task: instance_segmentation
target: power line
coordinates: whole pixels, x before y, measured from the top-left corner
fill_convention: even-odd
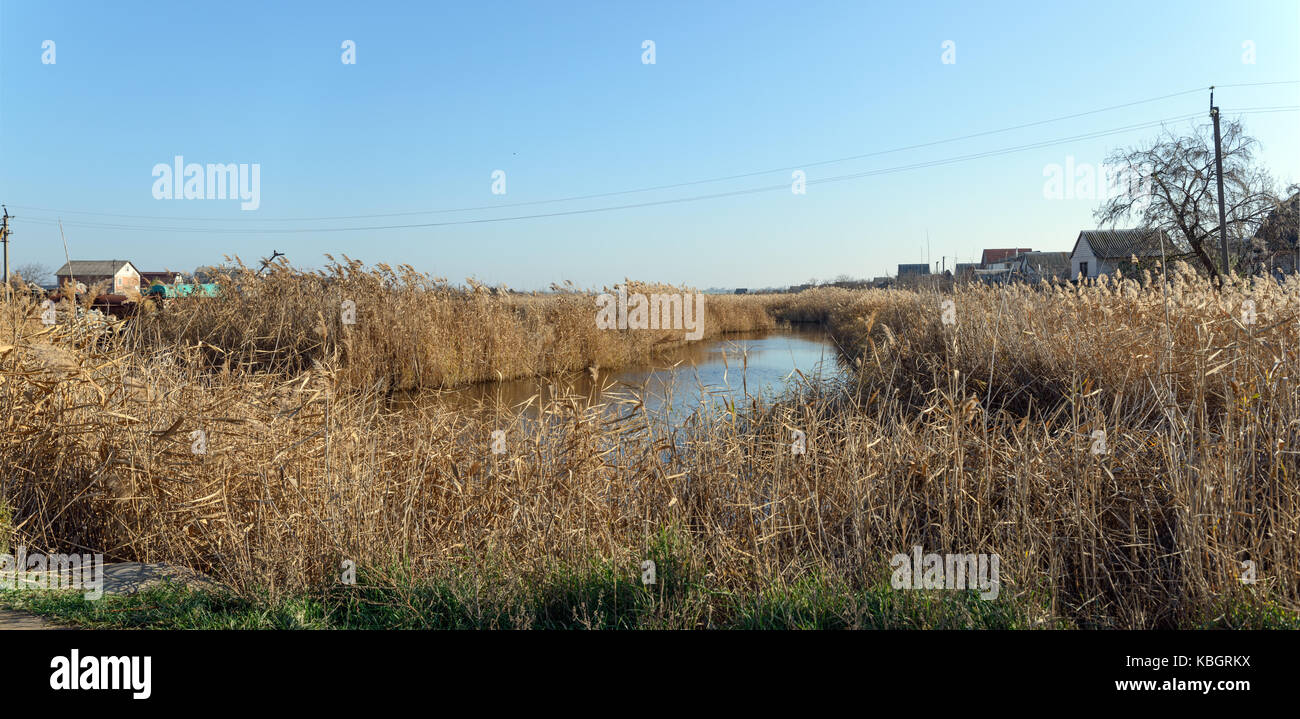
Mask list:
[[[87,222],[67,222],[69,226],[100,229],[210,234],[286,234],[415,229],[502,222],[588,214],[716,199],[789,189],[789,182],[780,184],[701,195],[595,208],[584,208],[558,212],[413,224],[337,227],[273,229],[232,229],[146,226]],[[957,163],[1112,135],[1135,130],[1160,126],[1166,123],[1202,117],[1203,112],[1194,113],[1084,134],[906,165],[870,170],[808,181],[807,185],[819,185]],[[1244,108],[1232,111],[1237,114],[1258,114],[1274,112],[1292,112],[1300,110],[1300,106],[1276,106],[1259,108]],[[56,221],[51,218],[29,220],[34,224],[52,224]]]
[[[19,208],[36,211],[118,218],[190,222],[299,222],[386,218],[502,209],[596,199],[693,186],[840,163],[940,145],[1033,127],[1202,92],[1203,88],[1187,90],[1037,121],[943,139],[837,158],[723,176],[623,190],[532,201],[428,210],[352,215],[285,218],[248,218],[182,217],[170,218],[153,215],[139,215],[70,210],[14,205]],[[1300,84],[1300,79],[1261,83],[1245,83],[1218,87],[1235,87],[1259,85]]]

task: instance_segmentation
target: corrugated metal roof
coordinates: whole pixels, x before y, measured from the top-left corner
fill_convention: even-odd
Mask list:
[[[115,274],[124,264],[133,264],[126,260],[104,260],[86,261],[68,261],[55,274],[59,276],[109,276]]]
[[[1022,263],[1029,271],[1047,276],[1068,276],[1070,268],[1070,252],[1051,252],[1039,251],[1023,253],[1014,259]]]
[[[1079,240],[1087,240],[1093,252],[1097,257],[1107,259],[1125,259],[1132,256],[1143,257],[1159,257],[1163,254],[1161,240],[1163,237],[1165,254],[1177,254],[1186,253],[1186,249],[1174,244],[1164,231],[1154,231],[1139,229],[1111,229],[1109,230],[1083,230],[1079,236]]]
[[[929,265],[924,263],[918,264],[898,264],[898,275],[909,274],[929,274]]]

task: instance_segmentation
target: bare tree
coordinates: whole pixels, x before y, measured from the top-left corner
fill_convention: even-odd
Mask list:
[[[42,285],[48,284],[52,277],[52,270],[47,266],[43,264],[33,262],[24,264],[17,267],[10,273],[19,275],[26,282]]]
[[[1164,230],[1175,244],[1171,254],[1193,255],[1211,276],[1218,278],[1221,270],[1211,257],[1219,235],[1214,143],[1212,125],[1196,126],[1188,136],[1178,136],[1167,128],[1148,146],[1117,150],[1107,159],[1107,166],[1119,171],[1120,185],[1093,215],[1100,224],[1112,226],[1131,221],[1148,230]],[[1263,168],[1253,164],[1258,142],[1245,134],[1240,121],[1228,121],[1223,125],[1221,139],[1226,222],[1229,245],[1239,256],[1252,232],[1277,204],[1273,180]]]

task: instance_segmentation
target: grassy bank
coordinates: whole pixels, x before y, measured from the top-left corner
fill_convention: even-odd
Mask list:
[[[463,586],[438,584],[398,589],[370,588],[289,595],[267,600],[177,588],[155,588],[133,595],[88,602],[78,594],[50,593],[0,596],[0,607],[33,612],[67,625],[86,628],[193,629],[849,629],[1004,629],[1061,627],[1065,624],[1035,623],[1007,602],[988,604],[973,594],[950,597],[907,597],[884,586],[869,592],[806,585],[747,598],[697,596],[668,607],[649,589],[595,580],[586,583],[551,586],[531,596],[495,597],[486,603]]]
[[[844,384],[795,383],[783,399],[715,406],[680,424],[650,412],[633,391],[597,407],[576,396],[535,397],[531,419],[517,406],[470,414],[434,402],[395,408],[387,393],[410,377],[478,377],[507,365],[526,372],[593,361],[593,343],[610,343],[631,358],[652,350],[655,333],[596,331],[591,296],[524,297],[386,282],[385,275],[340,267],[330,282],[288,274],[248,282],[227,309],[191,307],[114,333],[66,322],[49,331],[19,320],[0,329],[0,413],[9,425],[0,439],[0,495],[8,509],[10,546],[101,549],[109,559],[174,562],[206,572],[256,608],[320,601],[325,616],[367,617],[355,589],[331,588],[342,560],[353,560],[371,577],[366,601],[404,607],[396,616],[356,622],[487,621],[533,626],[576,615],[595,626],[745,626],[746,617],[771,617],[771,625],[896,626],[901,615],[872,602],[940,601],[880,585],[881,559],[920,545],[928,552],[998,554],[1007,613],[950,615],[974,626],[1174,627],[1267,624],[1300,608],[1300,520],[1298,287],[1245,283],[1221,292],[1180,271],[1165,285],[1151,281],[1057,289],[967,287],[945,296],[911,291],[814,290],[791,296],[727,298],[733,326],[816,320],[830,328],[851,369]],[[678,527],[680,561],[693,572],[678,605],[611,614],[610,606],[641,606],[633,569],[654,549],[663,527]],[[314,336],[309,318],[334,312],[339,284],[370,283],[368,308],[389,308],[348,330],[326,327]],[[377,567],[403,566],[403,576],[376,580]],[[465,615],[462,605],[470,597],[492,611]],[[806,452],[791,451],[795,430],[806,435]],[[195,431],[206,433],[206,452],[193,452]],[[1244,301],[1252,301],[1256,322],[1241,321]],[[504,432],[503,453],[491,450],[495,431]],[[949,626],[936,617],[915,626]]]
[[[746,595],[710,589],[706,584],[666,587],[642,586],[633,573],[605,569],[560,574],[542,583],[522,583],[503,578],[430,581],[402,585],[365,583],[271,597],[199,590],[177,585],[152,587],[132,595],[112,595],[90,602],[77,592],[0,591],[0,608],[31,612],[72,627],[110,629],[582,629],[901,630],[934,629],[1076,629],[1089,627],[1049,615],[1045,602],[1034,603],[1034,597],[1006,597],[986,602],[970,591],[898,592],[886,582],[858,589],[812,577],[791,585]],[[1300,616],[1274,604],[1226,603],[1178,625],[1187,629],[1300,630]]]
[[[239,595],[171,584],[155,586],[133,595],[109,595],[91,602],[75,591],[0,591],[0,607],[26,610],[78,626],[108,628],[235,629],[429,628],[456,629],[806,629],[1043,628],[1062,625],[1049,619],[1042,598],[1036,606],[1023,597],[982,601],[974,591],[895,591],[890,587],[888,569],[849,583],[840,578],[815,575],[749,592],[735,590],[698,565],[674,532],[662,532],[653,539],[646,556],[656,563],[655,583],[643,584],[640,564],[625,566],[596,561],[574,566],[554,564],[539,571],[521,574],[496,561],[471,562],[465,569],[432,577],[417,577],[406,567],[382,571],[364,569],[353,584],[335,582],[310,590],[271,595],[256,592]]]

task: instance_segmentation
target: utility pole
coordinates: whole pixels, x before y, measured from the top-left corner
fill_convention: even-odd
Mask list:
[[[1229,256],[1226,231],[1226,217],[1224,200],[1220,129],[1220,115],[1219,108],[1213,104],[1213,86],[1210,86],[1210,115],[1213,121],[1215,148],[1216,176],[1218,199],[1218,206],[1221,258],[1225,280],[1229,272]]]
[[[5,288],[5,299],[8,300],[10,296],[9,274],[8,251],[8,246],[10,231],[8,222],[10,218],[7,211],[7,207],[0,205],[3,210],[3,216],[0,220],[0,240],[3,244],[3,280]]]

